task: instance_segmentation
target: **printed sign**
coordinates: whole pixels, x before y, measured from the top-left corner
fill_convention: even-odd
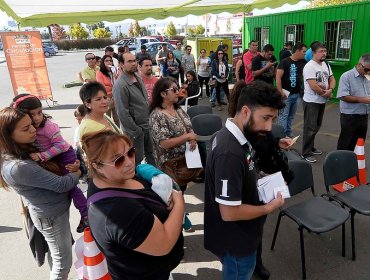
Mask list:
[[[16,95],[24,93],[29,93],[36,96],[40,99],[47,99],[52,97],[51,89],[48,74],[41,37],[39,31],[22,31],[20,32],[0,32],[1,38],[3,43],[3,47],[12,84],[15,96]]]

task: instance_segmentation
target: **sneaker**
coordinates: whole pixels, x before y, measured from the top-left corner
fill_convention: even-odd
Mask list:
[[[313,155],[322,155],[322,151],[319,150],[315,148],[313,148],[311,152]]]
[[[312,163],[314,163],[318,161],[312,156],[305,156],[303,157],[307,162]]]
[[[216,105],[215,103],[211,103],[211,107],[213,108],[217,106]]]
[[[85,228],[89,227],[88,218],[89,217],[85,216],[83,217],[82,217],[78,226],[76,230],[78,233],[82,233],[83,232]]]
[[[227,103],[223,101],[222,100],[221,105],[225,105],[226,107]]]

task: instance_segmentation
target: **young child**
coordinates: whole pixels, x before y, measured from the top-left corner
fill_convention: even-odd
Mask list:
[[[36,130],[37,143],[41,152],[30,154],[30,158],[35,161],[39,161],[44,162],[52,159],[58,163],[61,172],[64,176],[69,171],[64,166],[68,164],[75,163],[76,159],[76,155],[71,145],[64,140],[61,134],[59,126],[55,123],[51,121],[49,116],[42,113],[42,104],[38,98],[29,94],[20,94],[13,98],[12,107],[28,114],[32,120],[32,123]],[[79,211],[81,215],[81,219],[78,227],[77,228],[77,232],[83,232],[84,228],[88,226],[87,213],[87,202],[85,196],[77,186],[69,192],[69,194],[73,201],[75,206]]]

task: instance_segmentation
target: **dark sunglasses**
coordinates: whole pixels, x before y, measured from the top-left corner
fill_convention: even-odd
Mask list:
[[[362,67],[365,73],[369,72],[370,70],[370,68],[366,68],[365,66],[360,63],[360,64]]]
[[[99,163],[101,164],[111,166],[117,168],[123,167],[122,166],[126,158],[126,156],[130,158],[133,158],[135,154],[135,147],[131,147],[127,152],[121,155],[111,162],[114,164],[107,163],[101,162]]]
[[[93,60],[97,58],[95,57],[90,57],[86,58],[86,60]]]
[[[223,55],[225,53],[218,53],[218,55]]]

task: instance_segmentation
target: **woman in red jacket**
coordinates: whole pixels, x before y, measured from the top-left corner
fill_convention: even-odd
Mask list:
[[[96,80],[104,86],[111,101],[110,104],[109,109],[107,113],[108,116],[113,118],[114,122],[119,126],[119,119],[114,106],[112,95],[112,88],[114,83],[117,78],[118,72],[117,74],[117,69],[113,64],[113,59],[112,57],[108,55],[104,55],[102,58],[102,63],[101,61],[100,69],[96,74]]]

